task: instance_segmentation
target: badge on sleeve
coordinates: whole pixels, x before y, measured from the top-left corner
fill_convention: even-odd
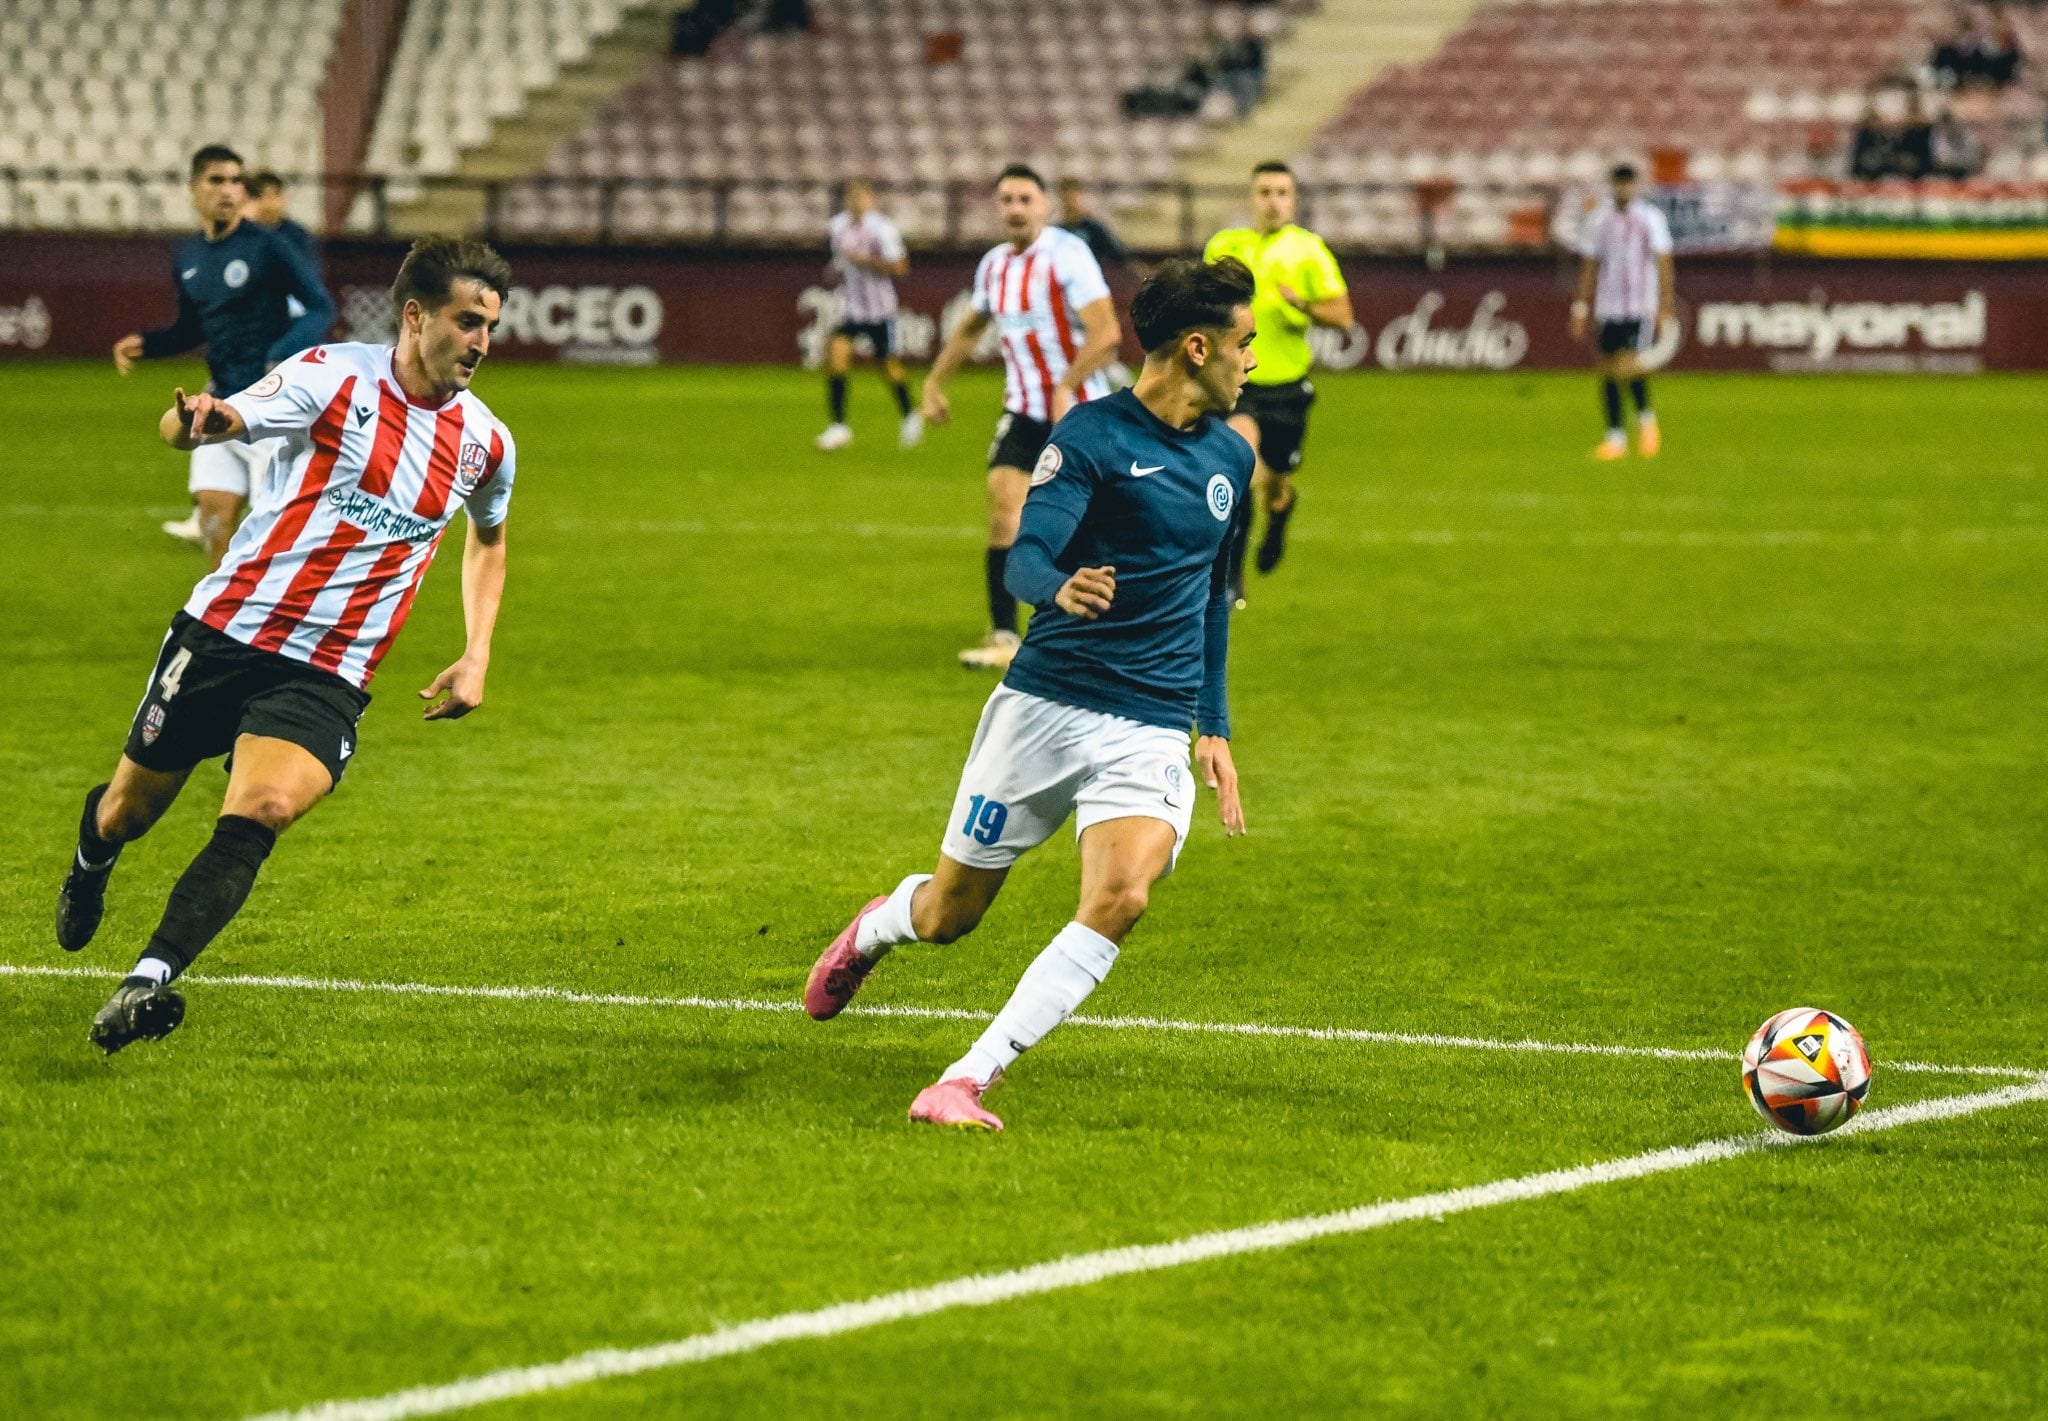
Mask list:
[[[1234,505],[1234,491],[1228,478],[1221,474],[1213,475],[1207,486],[1206,503],[1213,517],[1219,521],[1229,521]]]
[[[1030,477],[1029,486],[1034,488],[1050,482],[1057,476],[1063,462],[1061,453],[1056,445],[1048,443],[1040,454]]]
[[[271,372],[245,392],[247,397],[259,400],[271,398],[281,391],[284,377],[279,373]]]

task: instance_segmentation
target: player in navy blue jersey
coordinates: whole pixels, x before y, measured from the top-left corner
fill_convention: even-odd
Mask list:
[[[177,296],[177,315],[170,326],[123,337],[112,349],[116,368],[125,376],[137,360],[175,356],[204,345],[209,372],[208,393],[224,396],[253,386],[273,365],[326,339],[335,310],[312,263],[290,241],[244,218],[245,195],[241,157],[225,146],[208,145],[193,155],[189,190],[201,230],[180,240],[173,252],[173,283]],[[164,530],[180,537],[194,534],[207,550],[210,568],[218,565],[253,489],[270,464],[276,441],[203,445],[192,452],[188,485],[195,499],[196,529],[167,523]]]
[[[1156,882],[1172,870],[1193,818],[1189,730],[1201,779],[1215,790],[1226,835],[1244,832],[1226,698],[1230,553],[1244,538],[1254,451],[1226,422],[1252,368],[1254,277],[1240,261],[1169,260],[1139,288],[1130,313],[1147,358],[1133,387],[1068,411],[1038,457],[1005,574],[1009,590],[1036,609],[1021,647],[980,719],[934,873],[913,875],[864,907],[812,968],[805,1008],[821,1021],[839,1013],[886,951],[909,942],[951,943],[975,928],[995,899],[1013,863],[1075,816],[1082,864],[1079,910],[1026,971],[1011,998],[971,1048],[911,1104],[913,1121],[1000,1130],[981,1095],[1024,1052],[1067,1018],[1108,973]]]
[[[311,231],[288,215],[288,196],[283,179],[275,172],[263,170],[246,178],[247,199],[245,217],[284,238],[300,251],[316,274],[320,274],[321,257],[319,240]]]

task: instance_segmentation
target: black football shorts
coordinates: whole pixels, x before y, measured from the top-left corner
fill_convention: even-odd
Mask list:
[[[355,751],[358,721],[372,698],[338,676],[278,654],[251,648],[181,611],[173,619],[146,694],[133,720],[125,749],[127,757],[147,769],[168,773],[190,769],[202,761],[231,753],[240,734],[279,738],[299,745],[321,761],[337,784]]]
[[[988,468],[1009,467],[1029,472],[1033,469],[1050,437],[1052,426],[1047,422],[1014,412],[1006,411],[997,422],[988,457]]]
[[[1296,381],[1272,385],[1245,384],[1233,413],[1250,415],[1259,430],[1259,457],[1270,470],[1291,475],[1300,466],[1310,411],[1317,393],[1311,382],[1305,378]]]

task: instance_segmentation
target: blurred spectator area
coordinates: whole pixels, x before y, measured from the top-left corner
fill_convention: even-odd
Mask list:
[[[690,179],[736,185],[722,195],[705,188],[626,187],[610,198],[609,228],[631,239],[703,239],[720,221],[736,240],[816,244],[840,181],[861,174],[883,184],[885,202],[912,242],[937,239],[957,219],[961,239],[995,239],[987,202],[963,202],[949,184],[985,185],[1007,162],[1030,161],[1052,178],[1158,183],[1174,178],[1180,154],[1204,141],[1205,125],[1224,117],[1201,106],[1161,116],[1126,114],[1123,97],[1137,79],[1180,75],[1192,63],[1213,61],[1221,44],[1284,30],[1285,9],[1272,5],[1206,5],[1177,0],[1029,0],[812,0],[802,29],[739,5],[701,54],[682,53],[659,64],[556,148],[539,180],[514,186],[500,201],[495,220],[508,232],[538,236],[592,229],[599,221],[597,188],[574,178]],[[1218,69],[1217,84],[1231,115],[1257,97],[1240,75],[1233,91]]]
[[[1305,182],[1372,186],[1336,195],[1317,216],[1333,239],[1371,244],[1386,232],[1413,229],[1416,199],[1402,188],[1421,184],[1424,199],[1441,202],[1439,231],[1447,242],[1480,245],[1512,244],[1528,232],[1531,195],[1564,182],[1594,183],[1620,157],[1644,163],[1661,179],[1769,181],[1848,174],[1856,135],[1872,109],[1874,89],[1893,88],[1905,124],[1916,107],[1927,125],[1953,113],[1946,152],[1995,176],[2047,178],[2040,95],[2024,83],[1950,92],[1933,73],[1931,56],[1960,20],[1953,7],[1900,0],[1518,0],[1484,6],[1427,61],[1383,73],[1321,130],[1296,165]],[[2030,17],[2014,11],[2007,19],[2023,49]]]
[[[183,175],[192,151],[209,142],[228,142],[253,165],[291,172],[317,171],[322,165],[322,124],[318,97],[345,0],[0,0],[0,168],[54,170],[60,176],[9,185],[0,225],[122,228],[180,226],[191,220]],[[320,222],[317,191],[294,194],[294,213],[309,224]],[[149,173],[147,181],[96,181],[87,173]]]

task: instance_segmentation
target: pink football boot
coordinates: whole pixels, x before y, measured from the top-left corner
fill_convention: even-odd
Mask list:
[[[828,1020],[840,1013],[851,1000],[876,963],[856,950],[855,943],[860,925],[867,915],[888,900],[886,894],[868,902],[818,959],[810,973],[805,990],[805,1010],[816,1020]]]
[[[981,1107],[980,1100],[985,1087],[964,1076],[939,1082],[922,1090],[911,1104],[908,1117],[911,1121],[945,1126],[986,1130],[999,1132],[1004,1128],[1002,1120]]]

